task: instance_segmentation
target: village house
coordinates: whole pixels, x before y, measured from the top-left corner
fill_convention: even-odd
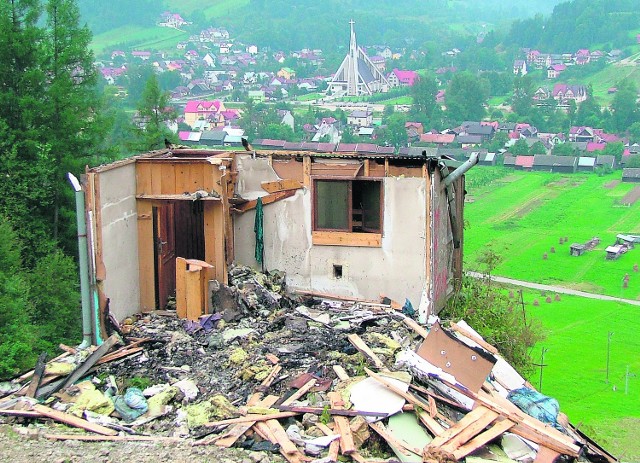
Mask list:
[[[513,73],[516,75],[523,76],[527,74],[528,73],[527,69],[527,65],[525,60],[515,60],[513,66]]]
[[[388,75],[387,79],[389,83],[390,87],[406,86],[413,86],[419,78],[417,71],[405,70],[401,70],[394,68],[392,72]]]
[[[183,149],[157,151],[87,170],[84,186],[87,207],[92,219],[89,228],[91,252],[94,309],[97,319],[104,320],[106,309],[118,320],[137,312],[164,308],[170,297],[186,298],[186,303],[207,309],[206,292],[211,280],[226,284],[229,268],[234,262],[260,269],[285,271],[287,288],[376,300],[382,292],[394,300],[410,299],[423,316],[438,313],[453,290],[462,269],[462,210],[464,202],[464,172],[478,160],[474,158],[461,169],[438,157],[365,154],[375,148],[364,146],[351,152],[329,154],[306,151],[260,151],[256,153]],[[257,219],[264,233],[256,235]]]
[[[226,109],[223,102],[219,100],[208,101],[200,100],[194,100],[187,102],[184,112],[184,122],[190,126],[193,126],[197,120],[204,120],[215,121],[214,126],[224,125],[224,119],[221,115],[220,112]]]
[[[364,126],[371,126],[373,119],[373,113],[369,108],[362,110],[356,110],[351,112],[347,117],[347,125]]]

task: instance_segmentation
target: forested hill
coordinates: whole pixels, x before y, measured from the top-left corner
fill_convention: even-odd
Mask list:
[[[629,44],[629,36],[633,31],[640,32],[640,0],[574,0],[556,5],[551,16],[547,18],[538,15],[533,18],[514,21],[506,41],[513,46],[536,48],[554,53],[559,53],[596,46],[603,49],[622,48]]]
[[[83,19],[95,34],[125,26],[152,27],[164,10],[178,13],[198,26],[218,25],[227,27],[241,40],[284,49],[307,47],[332,48],[345,43],[345,23],[351,18],[358,22],[358,33],[363,42],[399,46],[414,42],[417,46],[427,41],[463,33],[476,33],[483,23],[507,25],[514,19],[532,17],[535,13],[548,14],[560,0],[545,0],[508,4],[502,0],[385,0],[327,0],[320,2],[316,0],[253,0],[233,2],[226,0],[212,0],[204,4],[178,0],[112,0],[108,2],[96,0],[78,0]]]

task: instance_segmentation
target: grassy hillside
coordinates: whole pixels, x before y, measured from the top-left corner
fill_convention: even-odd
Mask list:
[[[592,174],[563,175],[534,172],[508,171],[507,175],[481,187],[473,187],[474,177],[486,175],[484,168],[476,168],[470,171],[469,201],[465,208],[465,218],[468,225],[465,231],[465,260],[470,268],[485,249],[490,248],[501,256],[504,261],[494,270],[495,274],[533,282],[556,285],[631,299],[640,298],[640,273],[633,271],[633,265],[640,262],[640,247],[631,250],[616,261],[606,260],[604,250],[608,244],[613,244],[618,233],[640,234],[640,202],[629,207],[621,205],[619,200],[633,188],[633,184],[619,183],[620,171],[602,178]],[[597,248],[579,257],[569,256],[569,245],[574,242],[583,243],[595,236],[602,238]],[[628,288],[622,288],[623,276],[628,273],[630,277]],[[559,240],[566,237],[569,242],[560,245]],[[549,257],[543,261],[544,252]]]
[[[615,63],[592,75],[585,79],[583,83],[590,83],[593,88],[595,96],[599,98],[601,103],[609,103],[613,96],[612,94],[608,94],[607,91],[610,87],[615,87],[623,80],[629,80],[635,83],[636,87],[640,89],[640,51],[639,51],[619,63]]]
[[[170,49],[174,50],[177,43],[188,38],[188,33],[169,28],[159,27],[155,26],[151,28],[131,25],[132,26],[125,26],[94,36],[91,47],[96,55],[119,48],[125,51],[136,50],[161,50]]]
[[[631,374],[640,374],[640,359],[637,354],[640,350],[640,340],[637,335],[637,319],[640,314],[640,308],[621,303],[600,301],[562,295],[561,300],[545,303],[539,292],[525,291],[523,297],[529,315],[540,319],[547,332],[547,338],[532,350],[532,356],[540,362],[542,349],[546,348],[542,381],[542,392],[557,399],[562,412],[566,413],[574,424],[582,423],[582,429],[616,455],[623,457],[623,461],[640,461],[640,380],[635,376],[629,376],[628,393],[625,394],[627,365]],[[609,356],[609,382],[606,381],[608,332],[612,332]],[[529,378],[534,387],[539,387],[540,375],[539,370]],[[537,308],[532,305],[534,298],[542,302]]]

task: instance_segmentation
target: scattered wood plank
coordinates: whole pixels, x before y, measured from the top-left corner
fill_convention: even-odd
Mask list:
[[[0,409],[0,415],[13,416],[31,418],[39,418],[43,416],[40,413],[32,410],[22,410],[4,409]]]
[[[459,460],[465,457],[487,443],[499,436],[513,427],[515,423],[509,420],[504,419],[504,420],[498,422],[493,426],[469,441],[455,450],[453,452],[454,457]]]
[[[202,426],[210,427],[214,427],[242,423],[255,423],[255,422],[279,419],[292,417],[300,414],[300,412],[285,411],[287,412],[282,412],[266,414],[249,414],[245,416],[212,422],[207,422]]]
[[[386,441],[392,446],[399,450],[408,457],[414,456],[411,453],[421,456],[423,450],[411,447],[405,442],[397,439],[389,433],[382,423],[378,422],[374,423],[368,423],[370,427]]]
[[[68,425],[84,429],[88,431],[107,436],[114,436],[119,435],[117,431],[105,427],[88,421],[66,413],[55,410],[40,404],[33,405],[32,409],[43,416]]]
[[[455,442],[462,441],[464,443],[473,437],[483,429],[490,423],[497,418],[498,414],[484,407],[480,406],[470,412],[466,415],[454,426],[448,429],[435,438],[427,447],[436,448],[441,447],[456,438]],[[460,434],[460,438],[456,439]]]
[[[393,392],[401,396],[410,403],[423,409],[428,409],[429,405],[420,399],[413,395],[398,388],[394,385],[388,381],[384,379],[381,375],[377,374],[365,367],[365,371],[368,375],[372,377],[382,384],[387,388]]]
[[[316,385],[316,379],[311,379],[293,394],[288,398],[282,402],[281,406],[287,406],[289,405],[303,396],[312,388]]]
[[[435,436],[440,436],[445,430],[441,424],[439,423],[428,413],[422,410],[418,412],[417,411],[417,415],[422,424]]]
[[[95,351],[90,354],[88,358],[71,373],[67,378],[55,383],[50,384],[38,391],[38,398],[42,400],[61,389],[64,389],[71,385],[86,375],[89,370],[115,345],[120,342],[120,338],[114,334],[104,341]]]
[[[14,380],[20,383],[32,377],[34,373],[34,369],[23,374]],[[63,352],[62,354],[52,359],[48,362],[46,363],[49,363],[57,361],[69,356],[69,352]]]
[[[286,190],[266,195],[262,197],[262,204],[265,205],[273,203],[280,200],[288,198],[294,196],[297,190]],[[236,206],[232,208],[232,211],[243,213],[256,208],[257,204],[257,200],[252,200],[245,203]]]
[[[340,446],[342,454],[347,455],[354,453],[357,450],[355,444],[352,433],[350,428],[349,421],[346,417],[340,416],[334,416],[334,421],[337,427],[338,434],[340,434]],[[333,409],[344,409],[344,403],[339,393],[335,392],[330,392],[327,394]]]
[[[108,436],[82,435],[67,434],[44,434],[45,439],[60,441],[67,440],[92,441],[140,441],[163,442],[173,442],[175,443],[184,441],[184,439],[178,438],[159,436],[148,436],[136,435],[118,436],[120,435]]]
[[[330,415],[352,417],[359,416],[382,417],[386,417],[388,413],[378,412],[380,413],[375,412],[354,410],[348,410],[341,408],[329,408],[307,407],[287,406],[281,405],[276,407],[276,408],[284,412],[295,412],[299,414],[308,413],[319,415],[326,413]]]
[[[381,370],[388,370],[382,361],[357,334],[353,333],[355,334],[351,334],[347,337],[351,344],[361,353],[377,368]]]
[[[333,369],[337,376],[341,381],[345,381],[349,379],[349,376],[342,366],[338,365],[333,365]]]
[[[498,350],[492,345],[488,343],[483,339],[479,337],[453,322],[452,321],[450,325],[453,330],[470,339],[475,342],[486,350],[495,355],[499,354]]]
[[[297,289],[292,291],[297,294],[304,295],[326,299],[339,300],[339,301],[356,302],[364,303],[368,305],[383,307],[391,307],[387,304],[381,304],[376,301],[360,298],[348,296],[342,296],[328,293],[312,291],[302,290]]]
[[[296,446],[289,438],[286,433],[284,429],[277,420],[274,419],[266,421],[266,424],[280,446],[283,454],[290,455],[296,455],[300,453]]]
[[[274,193],[287,190],[296,190],[302,188],[303,186],[299,181],[292,179],[283,179],[276,181],[265,181],[261,182],[262,188],[269,193]]]
[[[37,390],[40,386],[43,374],[44,374],[46,364],[47,352],[42,352],[39,356],[37,360],[36,365],[34,369],[34,373],[29,386],[27,390],[26,395],[28,397],[35,398]]]
[[[227,431],[226,435],[215,442],[215,445],[225,448],[231,447],[238,439],[254,425],[258,421],[253,421],[233,426]],[[268,397],[256,403],[255,405],[266,407],[270,407],[278,400],[278,396],[268,396]]]

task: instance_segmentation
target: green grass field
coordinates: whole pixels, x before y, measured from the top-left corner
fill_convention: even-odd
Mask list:
[[[144,28],[136,26],[125,26],[94,36],[91,45],[92,50],[97,54],[110,50],[119,44],[126,43],[126,50],[158,50],[175,49],[176,44],[180,41],[188,38],[189,34],[175,29],[155,26],[151,28]]]
[[[640,379],[635,375],[640,375],[640,340],[637,335],[637,320],[640,313],[640,307],[617,302],[601,301],[565,295],[561,295],[561,300],[548,303],[539,292],[525,290],[523,296],[528,315],[540,320],[546,330],[547,338],[533,349],[532,357],[540,364],[542,348],[546,349],[542,379],[542,392],[557,399],[563,412],[567,414],[574,425],[582,423],[581,429],[617,456],[622,456],[624,461],[640,461]],[[607,346],[608,332],[612,332],[609,353],[609,382],[607,383]],[[538,369],[529,379],[535,387],[539,387],[540,374]],[[533,306],[534,298],[539,300],[540,306]],[[627,365],[630,375],[626,383]]]
[[[633,249],[616,261],[606,261],[604,248],[615,240],[615,234],[624,232],[640,234],[640,202],[628,207],[620,205],[620,199],[635,186],[619,183],[620,171],[601,177],[594,174],[565,175],[476,167],[467,174],[468,201],[465,205],[465,265],[467,270],[475,268],[477,259],[485,249],[490,248],[502,257],[502,263],[494,270],[494,274],[535,282],[574,288],[633,299],[640,298],[640,273],[633,272],[633,264],[640,261],[640,248]],[[557,302],[553,293],[549,304],[540,292],[524,289],[523,298],[528,316],[537,318],[543,324],[547,338],[532,349],[531,356],[540,364],[542,348],[546,348],[542,381],[542,392],[556,398],[572,422],[623,461],[640,461],[640,339],[637,334],[640,306],[562,295]],[[583,242],[597,235],[603,240],[596,249],[580,257],[570,257],[569,246],[572,242]],[[609,331],[613,333],[609,351],[609,380],[607,384],[607,345]],[[528,378],[534,386],[539,387],[539,369]],[[630,275],[629,288],[622,289],[622,278],[626,272]],[[559,237],[570,239],[560,246]],[[541,259],[546,251],[549,259]],[[627,365],[630,373],[627,384]],[[549,252],[552,245],[557,252]],[[539,306],[532,304],[537,298]]]
[[[478,257],[488,248],[500,255],[503,260],[493,272],[497,275],[539,283],[555,285],[630,299],[640,299],[640,273],[633,271],[633,265],[640,262],[640,247],[629,251],[617,260],[606,260],[604,248],[615,242],[617,233],[640,234],[640,201],[631,206],[620,205],[620,199],[635,186],[629,183],[619,183],[620,171],[601,178],[594,174],[582,174],[564,175],[533,172],[511,171],[506,175],[483,186],[473,187],[474,177],[486,176],[485,167],[477,167],[469,172],[468,201],[465,207],[465,261],[468,268],[474,268]],[[593,250],[579,257],[569,256],[570,243],[584,243],[597,235],[602,242]],[[623,288],[622,281],[627,272],[630,277],[628,288]],[[560,237],[569,239],[565,244],[559,244]],[[548,259],[542,260],[545,253]]]

